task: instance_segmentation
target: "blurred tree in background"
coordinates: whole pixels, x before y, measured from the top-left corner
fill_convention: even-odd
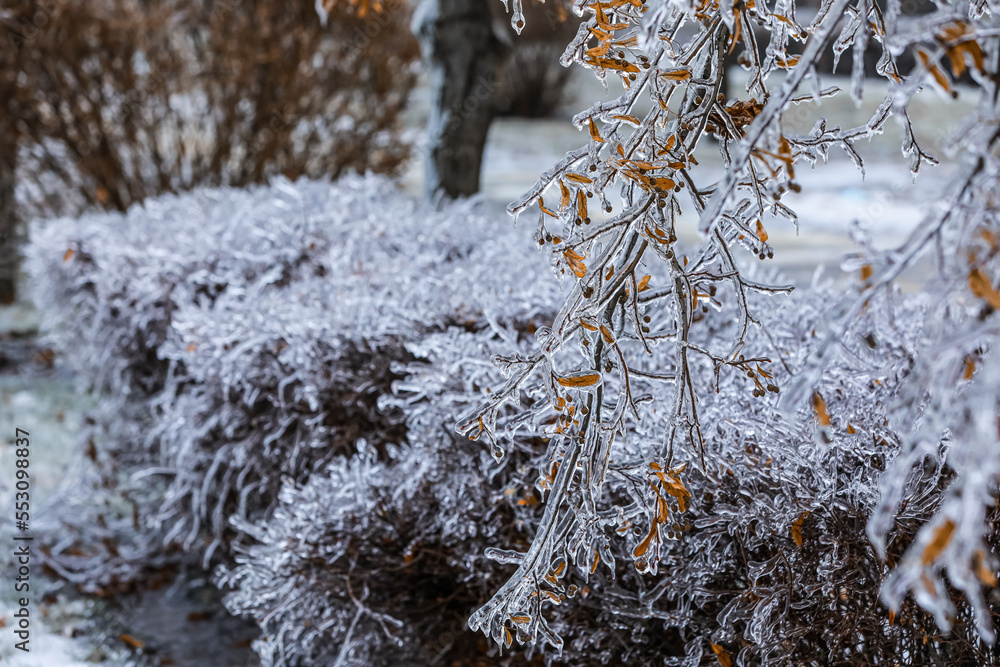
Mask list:
[[[546,4],[532,3],[527,6],[531,30],[518,38],[497,4],[479,0],[423,0],[415,14],[413,27],[420,40],[422,53],[430,80],[432,107],[428,130],[429,143],[424,185],[427,198],[468,196],[479,191],[480,171],[488,130],[493,119],[500,115],[545,116],[552,112],[566,83],[568,71],[560,66],[558,58],[580,21],[571,19],[567,1],[559,0]],[[523,21],[516,30],[519,34],[526,26]]]

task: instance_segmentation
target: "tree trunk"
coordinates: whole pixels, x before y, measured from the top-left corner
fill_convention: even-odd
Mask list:
[[[17,221],[15,206],[15,183],[16,153],[17,149],[14,132],[6,130],[0,122],[0,305],[9,305],[15,301],[18,266],[18,249],[16,241]]]
[[[413,19],[414,32],[418,35],[425,63],[429,70],[432,102],[429,124],[429,146],[426,158],[425,193],[428,199],[434,200],[443,195],[452,198],[471,195],[479,191],[481,162],[488,130],[494,114],[494,99],[501,86],[499,75],[506,48],[493,32],[490,9],[486,0],[423,0]]]

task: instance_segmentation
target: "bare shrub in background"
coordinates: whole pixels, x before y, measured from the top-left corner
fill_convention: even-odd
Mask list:
[[[348,170],[394,172],[408,153],[398,139],[398,117],[413,83],[411,64],[418,52],[407,28],[408,9],[402,2],[386,5],[384,12],[361,15],[348,5],[335,9],[324,27],[311,2],[277,2],[270,0],[190,0],[138,3],[131,0],[103,0],[86,4],[54,1],[46,5],[47,23],[20,40],[21,57],[15,96],[4,113],[16,124],[21,157],[19,175],[21,200],[30,214],[67,214],[90,208],[123,209],[154,194],[183,191],[197,185],[243,185],[262,182],[272,175],[335,177]]]

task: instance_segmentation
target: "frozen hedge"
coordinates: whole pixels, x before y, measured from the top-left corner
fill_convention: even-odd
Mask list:
[[[96,463],[88,474],[101,505],[65,512],[73,530],[55,540],[49,562],[69,578],[92,586],[120,583],[180,552],[213,562],[230,611],[256,619],[265,634],[254,646],[267,666],[511,663],[679,665],[926,664],[993,664],[998,658],[979,632],[998,611],[990,588],[1000,536],[975,525],[996,526],[996,505],[961,493],[970,465],[945,422],[968,413],[970,425],[997,394],[989,314],[974,300],[949,302],[890,289],[873,296],[844,333],[841,347],[794,412],[777,401],[816,354],[832,307],[865,284],[818,285],[790,294],[702,294],[692,316],[699,326],[688,344],[710,350],[742,328],[739,312],[749,307],[760,321],[746,330],[746,344],[764,357],[740,360],[745,373],[719,373],[709,354],[693,357],[687,370],[698,387],[704,454],[666,469],[657,463],[677,418],[670,408],[677,360],[659,332],[670,329],[671,317],[649,308],[648,355],[629,365],[629,394],[608,374],[604,411],[621,415],[624,428],[609,435],[607,474],[597,495],[579,483],[569,501],[593,512],[592,525],[545,521],[565,453],[551,444],[586,418],[585,387],[577,395],[540,383],[519,389],[495,414],[500,457],[455,432],[456,421],[493,395],[548,339],[558,293],[530,239],[465,203],[435,211],[418,206],[383,179],[352,177],[334,184],[284,181],[250,191],[210,190],[155,200],[126,214],[56,221],[37,229],[29,252],[40,304],[60,324],[57,343],[86,381],[105,394],[85,453]],[[563,551],[518,608],[490,607],[510,591],[505,583],[548,525]],[[948,596],[950,635],[925,599],[905,595],[912,581]],[[560,365],[587,354],[611,332],[585,329],[576,346],[561,350]],[[969,331],[960,342],[966,352],[929,355],[942,331]],[[663,275],[654,268],[641,307],[665,296]],[[482,609],[508,618],[488,628],[493,643],[470,631],[467,622],[484,627]],[[933,522],[953,521],[952,536],[924,538]],[[779,277],[750,268],[742,275],[753,283],[780,283]],[[929,394],[921,383],[935,367],[948,372]],[[961,500],[980,510],[961,526]],[[583,477],[595,464],[580,459],[572,474]],[[920,449],[905,445],[914,432],[926,434]],[[628,399],[643,411],[635,420]]]
[[[263,516],[274,501],[283,475],[299,482],[340,454],[353,452],[360,436],[377,448],[406,439],[400,411],[375,404],[394,377],[390,362],[411,358],[403,343],[447,328],[534,327],[533,318],[551,309],[556,286],[537,278],[540,259],[520,232],[481,215],[473,204],[457,205],[440,212],[422,208],[382,178],[347,177],[336,184],[282,181],[254,190],[199,190],[189,195],[163,197],[132,208],[126,215],[100,214],[37,225],[28,252],[38,303],[58,324],[55,342],[86,382],[104,394],[88,453],[102,468],[103,486],[120,484],[126,496],[148,495],[155,482],[160,488],[136,510],[150,544],[203,554],[206,563],[224,539],[228,515]],[[105,565],[67,554],[61,564],[70,570]],[[498,272],[518,277],[501,287],[493,278]]]
[[[905,485],[906,506],[888,535],[888,562],[877,557],[864,530],[880,499],[879,477],[898,452],[900,430],[889,423],[891,406],[911,371],[915,345],[929,305],[926,299],[896,294],[879,301],[851,332],[853,359],[822,378],[810,407],[790,415],[780,411],[774,392],[750,398],[755,379],[721,377],[719,391],[702,402],[708,467],[660,472],[649,464],[661,449],[669,418],[665,410],[651,411],[617,442],[598,511],[617,514],[622,528],[604,534],[603,549],[561,560],[540,584],[549,604],[538,629],[560,650],[541,654],[547,664],[699,665],[708,660],[747,665],[894,664],[904,655],[923,665],[928,643],[946,664],[988,664],[997,657],[976,635],[971,604],[959,601],[957,630],[948,637],[936,628],[933,617],[908,598],[894,614],[879,602],[880,584],[940,505],[950,472],[932,465]],[[288,483],[273,519],[244,529],[256,538],[219,581],[237,589],[226,599],[230,610],[257,618],[265,633],[256,645],[266,665],[345,665],[450,664],[487,657],[488,648],[476,644],[461,622],[500,588],[538,530],[555,471],[545,446],[560,421],[553,410],[533,422],[508,409],[497,417],[507,454],[500,464],[451,432],[455,416],[482,401],[502,376],[481,362],[490,355],[526,355],[531,346],[493,332],[451,330],[407,345],[413,356],[384,402],[403,411],[410,440],[381,461],[364,441],[352,459],[342,459],[304,485]],[[815,333],[840,292],[827,284],[759,308],[776,364],[775,377],[763,383],[785,384],[817,344]],[[726,336],[736,325],[731,302],[704,314],[712,336]],[[529,633],[516,609],[498,640],[506,646]],[[660,502],[668,519],[661,533],[643,521],[645,508]],[[656,345],[649,368],[667,370],[673,364]],[[664,381],[645,385],[654,406],[665,399]],[[702,385],[714,383],[714,371],[707,363],[696,370]],[[644,548],[646,573],[626,566]],[[520,664],[517,651],[500,659],[493,648],[492,662]],[[545,396],[524,394],[521,402],[536,406]],[[571,545],[580,541],[570,532],[561,538]],[[528,645],[528,658],[541,647]]]

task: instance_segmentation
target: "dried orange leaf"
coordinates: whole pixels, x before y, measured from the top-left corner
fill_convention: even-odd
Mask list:
[[[559,209],[562,210],[569,206],[571,200],[570,197],[570,191],[562,180],[560,180],[559,183],[561,193],[561,197]]]
[[[976,365],[972,357],[967,355],[964,359],[963,379],[968,380],[972,378],[974,374]]]
[[[604,143],[605,141],[600,135],[597,127],[592,118],[589,121],[589,129],[591,137],[595,142]]]
[[[860,270],[860,275],[862,282],[867,280],[873,275],[873,270],[871,266],[866,264],[866,265],[862,266]]]
[[[558,217],[556,213],[545,207],[543,198],[539,197],[538,204],[540,209],[543,213],[552,217]]]
[[[658,524],[654,522],[649,533],[635,549],[633,553],[636,558],[642,557],[648,549],[654,536],[656,533]]]
[[[63,260],[64,262],[68,261],[74,256],[75,252],[73,249],[67,249],[65,253],[64,252]]]
[[[941,554],[947,546],[953,535],[955,527],[954,521],[950,519],[946,519],[942,524],[935,529],[933,536],[930,542],[924,550],[921,556],[921,561],[922,565],[926,566],[934,562]]]
[[[569,172],[565,174],[566,179],[575,182],[583,184],[588,184],[592,182],[592,179],[583,175],[572,172]]]
[[[637,126],[641,123],[640,119],[635,116],[631,115],[614,115],[613,119],[629,122]]]
[[[584,257],[580,255],[571,249],[568,249],[563,252],[563,255],[574,274],[579,278],[583,278],[587,272],[587,268],[583,261]]]
[[[136,649],[140,649],[144,647],[144,642],[127,634],[120,634],[119,636],[120,640],[127,644],[131,647]]]
[[[599,383],[601,379],[601,374],[580,374],[555,378],[561,386],[574,388],[592,386]]]
[[[671,81],[675,81],[679,82],[691,79],[691,74],[690,70],[680,68],[662,72],[660,75],[661,77]]]
[[[991,586],[996,586],[998,582],[996,575],[989,567],[987,563],[987,556],[983,550],[977,549],[974,553],[974,559],[976,574],[982,583]]]
[[[971,290],[976,296],[985,300],[994,308],[1000,310],[1000,292],[997,291],[980,269],[975,269],[969,274],[968,283]]]
[[[639,282],[637,286],[637,292],[641,292],[648,289],[648,285],[651,277],[650,275],[645,275]]]
[[[827,410],[826,402],[825,401],[819,392],[814,392],[812,396],[812,404],[818,420],[822,426],[829,426],[831,422],[830,416]]]
[[[936,62],[932,62],[930,56],[923,49],[918,49],[917,53],[921,62],[924,67],[931,75],[934,80],[944,91],[950,95],[952,93],[951,82],[946,74]]]
[[[710,643],[710,645],[717,658],[718,662],[724,667],[732,667],[732,658],[724,648],[718,644]]]
[[[764,244],[768,239],[768,235],[765,229],[760,220],[756,221],[756,234],[760,241]]]
[[[796,519],[793,523],[790,530],[791,536],[796,545],[801,548],[803,544],[802,527],[804,520],[808,514],[808,510]]]

